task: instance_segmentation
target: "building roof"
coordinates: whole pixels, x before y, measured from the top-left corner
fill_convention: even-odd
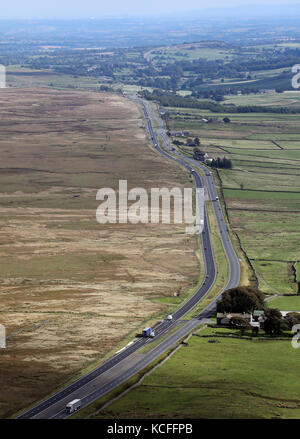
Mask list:
[[[253,313],[253,315],[254,317],[263,315],[266,313],[262,310],[255,310]]]
[[[227,317],[229,319],[238,317],[239,318],[251,318],[251,314],[247,313],[217,313],[217,318],[225,318]]]
[[[280,311],[282,316],[285,317],[287,314],[292,313],[300,313],[300,311]]]

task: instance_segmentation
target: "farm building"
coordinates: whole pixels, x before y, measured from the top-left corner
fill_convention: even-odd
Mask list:
[[[189,135],[189,132],[187,131],[170,131],[169,134],[170,132],[170,136],[175,137],[184,137]]]
[[[217,324],[219,325],[230,326],[231,324],[231,320],[234,318],[242,318],[248,320],[252,327],[254,328],[263,329],[265,320],[265,315],[264,311],[256,310],[252,313],[254,314],[246,313],[217,313]]]
[[[200,151],[195,151],[193,157],[196,160],[204,162],[205,160],[209,158],[208,154]]]
[[[234,318],[242,318],[248,320],[251,324],[252,320],[252,314],[246,313],[217,313],[217,324],[220,325],[230,325],[231,320]]]

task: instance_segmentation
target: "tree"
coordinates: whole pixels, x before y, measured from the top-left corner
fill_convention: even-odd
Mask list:
[[[217,304],[217,312],[226,313],[252,313],[256,309],[264,309],[264,298],[262,294],[257,290],[251,287],[239,287],[231,289],[224,292],[221,299]]]
[[[184,143],[180,141],[175,139],[172,143],[176,146],[180,146],[185,144]]]
[[[239,329],[241,330],[241,334],[244,335],[244,333],[246,330],[250,330],[252,328],[250,323],[247,319],[240,317],[233,317],[230,321],[231,327],[232,325],[235,329]]]
[[[223,96],[221,95],[216,95],[215,97],[214,95],[214,99],[216,102],[220,102],[224,100]]]
[[[197,136],[194,140],[194,142],[198,147],[200,144],[200,140]]]
[[[283,320],[280,310],[273,308],[267,308],[265,312],[265,316],[266,318],[264,324],[264,328],[265,332],[272,336],[273,335],[277,335],[281,334],[284,329],[287,329],[287,327]]]
[[[284,322],[286,326],[289,330],[292,330],[293,326],[297,324],[300,324],[300,314],[295,312],[290,312],[292,313],[288,313],[284,318]]]
[[[231,160],[225,157],[222,158],[218,157],[214,159],[213,158],[211,165],[214,168],[219,168],[232,169],[232,164]]]
[[[230,118],[226,117],[224,117],[223,120],[224,124],[225,122],[226,124],[231,122]]]

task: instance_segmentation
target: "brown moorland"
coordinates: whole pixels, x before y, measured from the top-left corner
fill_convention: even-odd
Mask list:
[[[94,214],[99,203],[96,199],[97,190],[102,187],[118,188],[118,179],[128,179],[128,187],[170,187],[188,185],[189,181],[183,170],[159,156],[149,148],[140,111],[134,103],[116,95],[87,92],[40,89],[5,89],[0,92],[0,210],[0,321],[7,329],[7,348],[0,351],[0,417],[7,417],[32,404],[72,379],[86,367],[98,364],[105,355],[132,338],[148,322],[155,322],[158,316],[166,311],[165,298],[181,295],[195,284],[199,267],[195,256],[196,240],[185,234],[184,225],[118,224],[99,225]]]

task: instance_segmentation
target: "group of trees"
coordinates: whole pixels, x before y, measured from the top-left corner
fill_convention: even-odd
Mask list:
[[[287,314],[284,318],[279,309],[267,308],[265,311],[265,317],[266,319],[264,323],[264,328],[265,332],[271,335],[280,335],[284,331],[288,330],[292,330],[293,326],[300,323],[300,314],[292,312]]]
[[[172,142],[175,146],[183,146],[184,144],[185,143],[176,139]]]
[[[219,158],[214,158],[211,163],[211,167],[213,168],[217,168],[232,169],[232,161],[229,159],[225,157],[222,158],[218,157]]]
[[[162,105],[166,107],[196,108],[209,110],[214,113],[218,112],[220,113],[225,111],[222,106],[218,104],[211,101],[200,101],[194,98],[190,97],[184,97],[170,92],[166,92],[161,90],[155,89],[152,93],[147,90],[143,90],[141,93],[142,97],[148,100],[153,100],[158,102]]]
[[[184,97],[170,92],[154,89],[152,93],[147,90],[144,90],[140,93],[142,97],[148,100],[153,100],[158,102],[162,105],[166,107],[196,108],[210,111],[213,113],[266,113],[289,114],[300,114],[300,107],[278,107],[251,105],[237,106],[232,104],[228,105],[224,105],[211,101],[199,100],[193,97],[188,96]]]
[[[197,137],[193,139],[189,138],[187,138],[186,141],[186,145],[188,145],[188,146],[192,144],[194,146],[199,146],[200,144],[200,139]],[[185,145],[185,143],[182,141],[175,139],[172,143],[177,146],[181,146]]]
[[[264,298],[262,294],[257,289],[250,287],[239,287],[227,290],[222,294],[222,298],[217,304],[217,312],[224,313],[252,313],[256,309],[264,309]]]
[[[217,304],[217,312],[222,313],[239,313],[237,314],[251,313],[255,310],[264,310],[264,329],[266,333],[272,336],[279,335],[284,331],[288,330],[292,330],[293,326],[300,323],[300,314],[294,312],[288,313],[284,318],[278,309],[266,307],[262,293],[257,289],[250,287],[237,287],[226,291],[223,293],[221,298]],[[242,317],[236,317],[231,320],[232,326],[241,329],[243,332],[248,329],[252,328],[248,320]]]

